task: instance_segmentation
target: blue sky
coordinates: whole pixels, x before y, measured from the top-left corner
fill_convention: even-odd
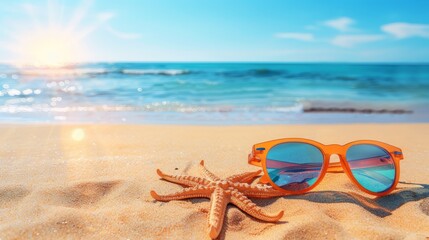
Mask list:
[[[37,49],[37,44],[25,43],[24,39],[29,39],[37,34],[32,33],[55,25],[57,30],[53,31],[54,35],[67,30],[70,37],[74,39],[75,48],[66,50],[61,46],[57,47],[74,56],[69,58],[78,61],[262,61],[285,62],[429,62],[429,1],[419,0],[408,1],[380,0],[341,1],[233,0],[174,0],[73,1],[60,0],[54,1],[36,0],[34,1],[12,1],[0,5],[0,61],[11,61],[25,57],[24,46],[29,45]],[[62,39],[51,36],[53,45]]]

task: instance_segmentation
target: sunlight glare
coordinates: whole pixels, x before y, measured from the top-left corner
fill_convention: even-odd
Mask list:
[[[42,32],[38,34],[35,34],[25,40],[27,41],[22,42],[22,50],[25,52],[23,61],[30,64],[37,66],[58,67],[74,61],[77,57],[76,55],[79,51],[77,44],[73,40],[73,36],[62,32],[59,30],[53,30],[46,32]]]
[[[72,135],[71,136],[73,140],[78,142],[83,140],[85,137],[85,131],[83,129],[79,128],[76,128],[72,131]]]
[[[17,22],[12,31],[7,34],[10,38],[3,46],[16,55],[15,65],[20,66],[32,65],[31,66],[52,68],[63,67],[69,64],[85,61],[88,57],[88,51],[83,50],[85,45],[84,40],[90,35],[114,17],[114,13],[109,12],[99,13],[96,19],[87,18],[93,0],[81,0],[74,11],[64,11],[65,7],[60,0],[49,0],[47,8],[31,3],[22,5],[24,12],[27,16],[23,21]],[[67,14],[72,12],[72,16]]]

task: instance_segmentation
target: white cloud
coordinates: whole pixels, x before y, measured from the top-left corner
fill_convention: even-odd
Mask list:
[[[354,20],[350,18],[346,17],[340,17],[340,18],[329,20],[324,22],[324,25],[335,29],[341,31],[348,31],[353,30],[349,27],[354,23]]]
[[[334,45],[336,45],[342,47],[353,47],[353,46],[358,44],[372,42],[381,40],[385,37],[382,35],[338,35],[330,42]]]
[[[414,24],[408,23],[398,22],[396,23],[392,23],[384,25],[380,28],[385,32],[388,33],[399,39],[407,38],[412,37],[420,37],[429,38],[429,24]]]
[[[305,33],[291,32],[287,32],[283,33],[279,33],[275,35],[277,38],[290,39],[298,40],[303,41],[313,41],[314,39],[314,38],[313,34],[309,33]]]

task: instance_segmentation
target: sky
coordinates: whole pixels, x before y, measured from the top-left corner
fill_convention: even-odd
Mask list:
[[[402,0],[363,0],[355,1],[335,0],[313,1],[265,0],[127,0],[116,1],[98,0],[48,0],[20,1],[18,0],[0,4],[0,62],[25,61],[44,63],[53,63],[65,61],[83,61],[87,62],[102,61],[124,61],[209,62],[213,61],[268,62],[429,62],[429,1],[423,0],[406,1]]]

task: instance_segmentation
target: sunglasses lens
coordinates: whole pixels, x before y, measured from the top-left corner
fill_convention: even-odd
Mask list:
[[[389,153],[384,149],[374,145],[368,144],[360,144],[350,147],[347,151],[346,156],[348,164],[354,177],[360,184],[364,188],[372,192],[382,192],[388,189],[393,185],[395,177],[395,165]]]
[[[310,144],[294,142],[290,142],[277,145],[271,148],[267,154],[266,161],[266,167],[269,177],[275,184],[283,189],[290,191],[298,191],[306,189],[312,186],[316,182],[320,175],[323,164],[323,154],[318,148]]]

